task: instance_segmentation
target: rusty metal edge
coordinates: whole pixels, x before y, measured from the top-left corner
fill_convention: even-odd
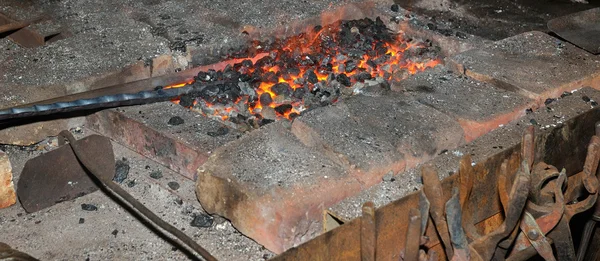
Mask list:
[[[550,164],[558,163],[557,168],[570,167],[569,176],[581,176],[588,142],[594,134],[594,123],[600,119],[600,109],[594,108],[569,120],[562,125],[555,128],[538,133],[535,138],[537,145],[535,156],[536,160],[543,160]],[[360,260],[360,220],[355,219],[304,244],[283,253],[271,260]],[[409,209],[419,207],[419,190],[377,209],[375,215],[377,232],[377,260],[400,260],[400,246],[404,246],[408,227]],[[510,174],[509,180],[513,180],[522,160],[520,155],[521,145],[520,143],[478,163],[475,167],[476,185],[473,192],[477,193],[477,185],[482,186],[479,191],[497,191],[497,182],[484,182],[489,179],[496,180],[501,171],[503,162],[507,162],[507,168]],[[485,197],[473,197],[477,202],[469,202],[479,207],[484,202],[486,207],[477,208],[481,211],[475,216],[474,222],[482,222],[502,211],[502,205],[498,202],[487,202],[487,199],[496,195],[489,195]],[[439,255],[440,260],[444,260],[445,256],[437,233],[431,229],[432,225],[430,220],[426,234],[430,240],[429,244]],[[443,193],[445,202],[450,198],[452,187],[459,182],[458,175],[453,175],[442,180]],[[575,152],[566,157],[551,153],[546,153],[551,146],[556,151],[571,151]],[[567,142],[575,140],[580,142]],[[582,147],[581,149],[572,149]]]

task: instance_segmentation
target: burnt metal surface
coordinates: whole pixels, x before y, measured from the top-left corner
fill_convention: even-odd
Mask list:
[[[548,22],[548,27],[550,30],[566,40],[583,49],[591,53],[596,54],[600,54],[600,8],[594,8],[553,19]]]
[[[94,180],[87,174],[85,168],[81,165],[70,146],[62,146],[57,149],[32,159],[27,162],[21,174],[17,184],[17,195],[24,209],[29,213],[38,211],[64,201],[70,200],[98,190],[98,186]],[[77,141],[78,144],[85,144],[90,152],[96,155],[95,159],[98,163],[111,168],[115,165],[114,155],[110,141],[97,135],[92,135]],[[110,172],[105,172],[106,178],[112,179]]]

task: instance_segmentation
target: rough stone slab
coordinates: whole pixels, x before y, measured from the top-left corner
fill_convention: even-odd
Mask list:
[[[8,155],[4,152],[0,150],[0,209],[8,207],[16,203],[16,194],[14,188],[12,170],[11,164]]]
[[[465,132],[465,140],[469,142],[490,131],[517,119],[525,115],[527,109],[534,109],[538,107],[536,101],[512,92],[498,88],[486,82],[481,82],[463,75],[458,75],[448,71],[446,67],[440,66],[433,69],[414,75],[399,83],[392,86],[392,90],[399,91],[411,97],[424,104],[453,117],[459,122]]]
[[[342,160],[348,165],[351,173],[367,187],[377,184],[385,174],[391,171],[395,173],[414,166],[431,158],[441,151],[454,148],[463,143],[463,134],[459,124],[450,117],[415,101],[396,94],[377,97],[354,96],[333,106],[315,109],[295,119],[292,125],[292,131],[304,144],[317,150],[330,151],[327,155],[334,160]]]
[[[205,162],[211,152],[220,146],[238,137],[239,132],[227,129],[229,133],[218,135],[220,128],[226,128],[220,123],[209,119],[202,115],[170,102],[163,102],[154,104],[126,107],[101,111],[87,117],[87,126],[91,129],[105,135],[137,152],[158,162],[163,164],[189,178],[194,179],[198,167]],[[168,124],[169,120],[175,116],[181,117],[185,122],[180,125],[172,126]]]
[[[223,216],[230,220],[237,229],[275,253],[280,253],[313,237],[320,231],[323,209],[361,190],[361,182],[348,174],[344,168],[318,151],[304,145],[289,131],[288,122],[281,121],[267,125],[223,146],[215,151],[204,165],[198,170],[197,195],[202,205],[208,212]]]
[[[450,58],[450,62],[460,71],[476,79],[493,83],[498,87],[518,92],[525,96],[543,101],[547,98],[557,98],[563,91],[568,91],[589,85],[596,78],[600,77],[600,58],[592,55],[570,44],[559,40],[541,32],[532,31],[498,41],[484,48],[467,51]]]
[[[434,166],[438,171],[440,179],[446,178],[459,170],[459,161],[463,155],[471,155],[474,164],[490,157],[521,142],[521,137],[527,126],[533,123],[536,128],[536,132],[541,132],[555,127],[562,124],[568,120],[592,109],[598,110],[598,106],[592,106],[591,101],[600,101],[600,91],[590,88],[582,88],[549,104],[545,108],[532,112],[517,120],[494,130],[469,143],[444,153],[425,163]],[[420,189],[422,185],[420,172],[418,167],[397,174],[372,187],[342,201],[332,206],[328,210],[339,218],[348,221],[361,216],[361,207],[364,202],[370,201],[375,203],[376,207],[380,207]],[[591,100],[586,103],[587,97]]]

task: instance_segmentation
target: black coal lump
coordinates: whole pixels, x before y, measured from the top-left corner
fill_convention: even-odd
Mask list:
[[[112,180],[118,183],[122,183],[128,176],[130,168],[128,161],[124,158],[121,160],[117,160],[115,166],[115,175]]]
[[[159,179],[163,177],[163,175],[161,171],[159,170],[155,170],[150,173],[150,177],[154,179]]]
[[[167,184],[170,189],[174,190],[178,190],[180,188],[180,184],[178,182],[172,181],[170,182],[167,183]]]
[[[180,125],[184,123],[184,119],[178,116],[174,116],[169,119],[168,124],[172,126]]]
[[[89,204],[83,203],[85,204],[81,204],[81,206],[82,210],[87,211],[97,211],[98,209],[95,205],[91,204]]]
[[[318,82],[318,78],[314,71],[312,70],[307,70],[304,74],[304,76],[303,77],[309,82],[314,84]]]
[[[194,227],[196,227],[207,228],[212,226],[214,219],[214,218],[209,215],[205,214],[196,214],[190,225]]]

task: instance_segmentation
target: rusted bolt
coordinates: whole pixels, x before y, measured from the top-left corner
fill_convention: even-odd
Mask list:
[[[539,233],[535,230],[530,230],[527,235],[531,240],[537,240],[539,237]]]

